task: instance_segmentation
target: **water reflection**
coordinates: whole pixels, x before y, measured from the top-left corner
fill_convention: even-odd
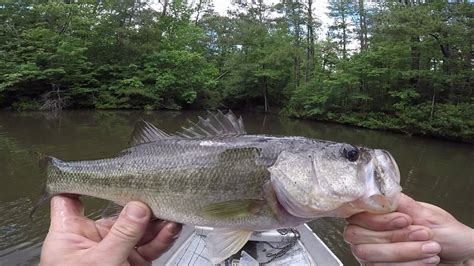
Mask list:
[[[205,115],[205,112],[176,112],[94,111],[70,111],[55,115],[47,113],[22,113],[0,112],[0,178],[3,182],[0,188],[0,264],[11,265],[36,263],[40,251],[41,241],[47,231],[48,217],[48,207],[41,207],[32,222],[28,217],[29,209],[38,196],[43,182],[37,163],[36,151],[66,160],[91,159],[112,156],[126,147],[134,125],[140,119],[148,120],[167,132],[177,132],[187,119],[194,119],[198,115]],[[335,124],[296,120],[270,115],[242,113],[248,132],[254,134],[297,135],[343,142],[390,150],[399,165],[404,191],[418,199],[436,204],[449,211],[464,223],[474,227],[474,202],[471,196],[474,180],[471,176],[474,171],[474,167],[470,162],[474,160],[474,150],[472,145],[420,138],[343,126]],[[341,234],[344,221],[339,219],[321,219],[311,223],[312,228],[345,263],[351,264],[355,263],[348,247],[342,240]],[[86,203],[91,216],[96,216],[103,203],[97,200],[88,200]]]

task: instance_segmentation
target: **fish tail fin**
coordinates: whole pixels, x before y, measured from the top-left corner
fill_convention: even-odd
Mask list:
[[[48,189],[47,185],[48,181],[48,176],[51,169],[54,168],[54,161],[58,160],[56,158],[39,153],[37,153],[40,171],[40,175],[43,181],[43,183],[41,191],[41,195],[36,203],[33,207],[29,215],[30,219],[32,219],[34,214],[39,207],[43,204],[50,200],[52,196],[54,196]]]

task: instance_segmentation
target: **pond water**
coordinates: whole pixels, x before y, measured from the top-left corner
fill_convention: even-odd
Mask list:
[[[49,210],[47,205],[41,207],[32,221],[28,216],[30,209],[39,196],[42,183],[35,152],[51,155],[66,160],[79,160],[113,156],[125,148],[134,126],[139,119],[148,120],[168,132],[175,132],[189,119],[194,120],[197,115],[205,115],[205,112],[151,112],[129,111],[68,111],[57,114],[33,112],[28,113],[0,112],[0,204],[0,265],[27,265],[37,263],[42,241],[47,231],[49,220]],[[474,228],[474,199],[473,195],[474,181],[474,145],[423,138],[406,136],[387,132],[375,131],[326,123],[290,119],[272,115],[239,112],[243,117],[248,132],[252,134],[297,135],[386,149],[394,156],[400,168],[403,191],[419,200],[435,204],[450,212],[462,222]],[[311,226],[316,232],[345,264],[351,265],[356,263],[347,244],[342,240],[342,230],[345,220],[324,218],[312,222]],[[87,198],[86,205],[89,217],[97,217],[105,202]]]

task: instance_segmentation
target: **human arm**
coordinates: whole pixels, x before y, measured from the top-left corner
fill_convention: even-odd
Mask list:
[[[51,265],[151,265],[152,261],[158,257],[170,247],[181,228],[179,224],[158,220],[150,222],[151,212],[147,206],[140,202],[131,202],[127,204],[116,220],[106,219],[95,221],[84,216],[82,203],[78,198],[66,196],[54,196],[51,201],[51,223],[49,231],[43,245],[40,264],[44,266]]]
[[[384,263],[403,264],[421,264],[432,260],[433,264],[438,264],[437,260],[443,264],[466,265],[474,265],[474,230],[458,221],[451,215],[440,208],[430,204],[415,201],[402,193],[399,199],[399,206],[396,212],[381,215],[365,213],[361,213],[348,218],[348,223],[344,235],[346,241],[350,243],[354,255],[371,264]]]

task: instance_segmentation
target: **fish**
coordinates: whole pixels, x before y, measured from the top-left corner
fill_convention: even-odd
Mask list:
[[[217,263],[231,256],[243,247],[254,231],[293,227],[321,217],[347,217],[360,212],[386,213],[396,210],[396,199],[401,190],[399,169],[393,157],[388,151],[298,136],[247,135],[242,118],[230,111],[226,112],[209,112],[206,118],[200,117],[175,134],[169,134],[146,121],[140,121],[133,132],[129,147],[112,158],[76,161],[65,161],[46,155],[41,161],[47,178],[43,199],[48,199],[54,195],[65,193],[84,195],[104,199],[123,206],[129,201],[141,201],[147,204],[157,218],[184,224],[213,227],[212,233],[207,236],[208,258],[213,263]]]

